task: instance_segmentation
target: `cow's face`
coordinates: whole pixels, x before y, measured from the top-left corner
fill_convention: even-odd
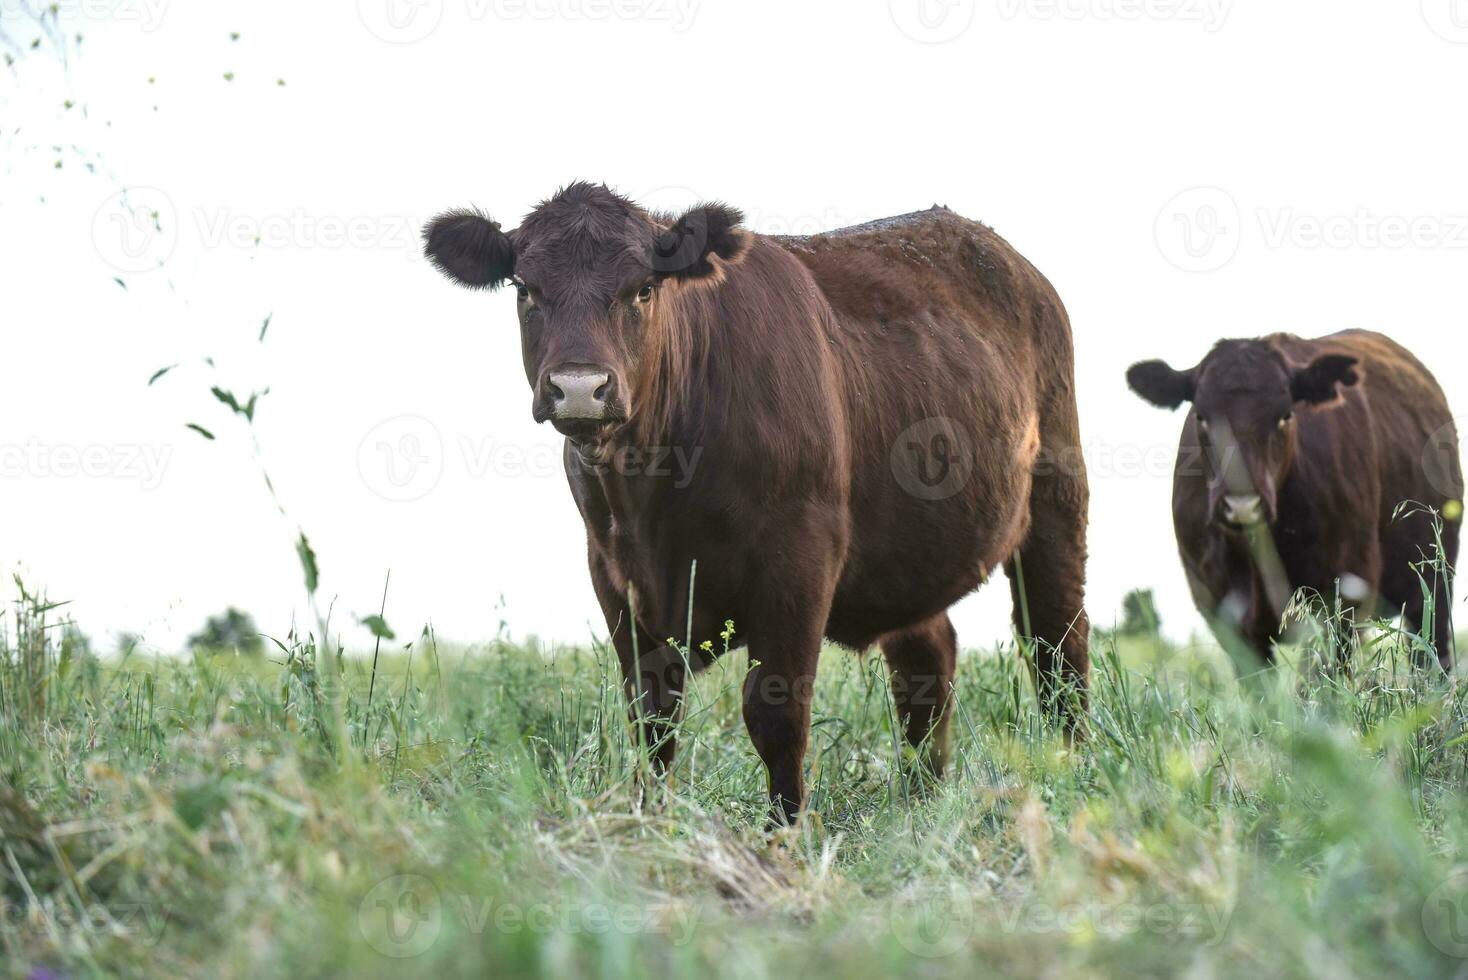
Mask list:
[[[452,280],[469,287],[495,289],[508,282],[515,290],[526,375],[532,390],[532,415],[578,443],[603,442],[633,417],[648,366],[645,351],[657,338],[660,318],[668,315],[665,293],[689,281],[717,275],[720,262],[733,259],[746,243],[739,212],[720,205],[701,206],[674,220],[654,216],[603,187],[577,183],[537,207],[516,230],[508,233],[476,210],[458,210],[439,215],[425,230],[425,253]]]
[[[1128,371],[1128,383],[1141,397],[1161,407],[1174,408],[1191,401],[1194,409],[1190,421],[1210,471],[1208,512],[1215,523],[1235,529],[1276,521],[1279,489],[1288,474],[1298,441],[1297,411],[1322,409],[1341,402],[1340,389],[1359,382],[1358,359],[1340,354],[1324,354],[1306,366],[1291,366],[1278,351],[1260,341],[1227,341],[1218,345],[1200,365],[1188,371],[1177,371],[1159,360],[1136,364]]]

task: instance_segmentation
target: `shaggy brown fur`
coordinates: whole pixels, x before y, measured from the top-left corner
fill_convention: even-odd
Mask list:
[[[1409,630],[1424,632],[1444,669],[1452,665],[1451,579],[1431,568],[1422,569],[1434,602],[1433,623],[1425,624],[1425,593],[1415,568],[1436,554],[1433,520],[1420,506],[1443,513],[1442,542],[1449,565],[1457,560],[1463,487],[1456,429],[1444,395],[1432,375],[1411,353],[1382,334],[1349,330],[1313,341],[1281,333],[1260,339],[1223,341],[1195,368],[1179,372],[1156,360],[1132,366],[1128,382],[1143,398],[1166,408],[1192,402],[1181,438],[1174,493],[1174,522],[1181,555],[1197,605],[1226,642],[1239,636],[1268,659],[1279,636],[1282,614],[1248,542],[1248,528],[1231,519],[1227,495],[1258,497],[1258,527],[1267,527],[1291,589],[1309,589],[1332,603],[1339,589],[1348,611],[1401,613]]]
[[[663,766],[674,758],[669,726],[680,710],[685,658],[668,640],[689,641],[694,670],[710,660],[698,647],[732,619],[734,645],[748,644],[753,665],[745,685],[743,716],[765,766],[777,818],[794,819],[804,801],[802,762],[809,734],[811,690],[823,637],[856,649],[879,643],[891,667],[895,696],[912,743],[926,745],[934,770],[943,764],[957,642],[946,610],[1004,564],[1014,581],[1016,627],[1034,652],[1041,702],[1073,731],[1085,712],[1089,628],[1083,604],[1088,488],[1080,453],[1069,323],[1050,283],[989,228],[939,208],[811,238],[773,238],[742,230],[737,211],[711,204],[678,218],[651,214],[602,187],[576,183],[537,207],[514,232],[463,224],[467,212],[452,212],[426,230],[427,253],[449,276],[471,287],[511,280],[517,285],[525,363],[536,415],[567,433],[565,467],[587,530],[592,580],[624,669],[635,720]],[[556,418],[550,372],[570,367],[608,375],[601,423]],[[643,464],[667,448],[698,464],[683,481]],[[698,561],[689,630],[690,569]]]

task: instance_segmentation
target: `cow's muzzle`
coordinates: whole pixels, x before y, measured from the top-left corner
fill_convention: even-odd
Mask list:
[[[536,421],[548,421],[564,435],[574,438],[590,436],[602,427],[622,420],[616,377],[610,372],[599,368],[583,366],[569,366],[546,372],[538,387],[535,411]]]
[[[1223,523],[1238,528],[1251,527],[1266,522],[1265,504],[1259,495],[1226,495],[1222,498],[1219,515]]]

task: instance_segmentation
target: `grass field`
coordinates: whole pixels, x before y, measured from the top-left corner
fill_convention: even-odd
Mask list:
[[[1364,651],[1348,677],[1286,667],[1244,683],[1217,649],[1178,650],[1153,641],[1098,642],[1090,740],[1072,750],[1045,734],[1013,649],[968,653],[961,662],[951,778],[934,788],[917,778],[895,735],[880,661],[830,649],[823,659],[809,767],[813,814],[800,830],[764,837],[763,773],[738,718],[743,655],[733,654],[700,678],[691,695],[676,780],[642,804],[613,655],[598,649],[543,651],[500,642],[466,650],[439,649],[430,634],[383,652],[374,681],[370,658],[322,656],[289,641],[264,660],[227,656],[101,660],[75,653],[19,606],[7,621],[0,735],[0,956],[9,975],[382,976],[821,976],[938,975],[1439,976],[1468,973],[1468,758],[1465,693],[1454,683],[1417,678],[1389,636]]]

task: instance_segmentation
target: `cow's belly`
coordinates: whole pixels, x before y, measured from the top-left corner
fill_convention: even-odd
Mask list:
[[[847,563],[837,589],[827,629],[829,639],[861,649],[883,634],[913,625],[937,615],[981,585],[1010,559],[1023,540],[1029,524],[1029,499],[1036,448],[1022,432],[1010,450],[977,469],[952,496],[935,500],[912,494],[899,484],[869,493],[863,505],[854,509],[852,537]]]

